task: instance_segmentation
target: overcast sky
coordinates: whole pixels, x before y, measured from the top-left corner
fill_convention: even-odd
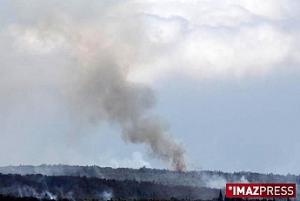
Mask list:
[[[169,168],[168,163],[161,161],[149,147],[142,142],[137,142],[125,135],[121,135],[122,124],[109,116],[106,111],[101,111],[91,118],[89,108],[69,107],[70,102],[79,80],[87,78],[85,73],[91,64],[102,65],[113,62],[124,76],[125,82],[137,86],[144,86],[153,92],[155,101],[149,113],[159,117],[176,143],[184,148],[188,169],[204,169],[228,171],[250,171],[300,174],[300,2],[296,0],[254,0],[120,1],[36,1],[32,0],[20,1],[0,1],[0,165],[55,163],[110,166]],[[103,75],[94,75],[93,79],[103,79]],[[85,94],[89,97],[97,87]]]

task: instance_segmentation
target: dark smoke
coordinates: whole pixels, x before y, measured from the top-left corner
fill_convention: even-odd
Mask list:
[[[38,23],[29,25],[16,25],[10,28],[13,39],[14,48],[18,48],[28,64],[20,68],[8,65],[1,70],[5,74],[0,75],[4,78],[1,82],[1,98],[9,91],[10,99],[16,102],[23,101],[19,94],[21,90],[29,96],[27,101],[31,101],[34,88],[47,94],[40,99],[53,96],[44,91],[45,86],[59,91],[59,102],[63,102],[72,119],[74,127],[87,127],[91,124],[96,124],[102,121],[107,121],[120,127],[122,132],[123,140],[133,143],[144,144],[150,148],[154,156],[171,164],[173,168],[180,171],[185,169],[184,149],[170,136],[167,128],[157,116],[151,110],[155,104],[154,92],[149,87],[127,80],[139,49],[140,43],[139,39],[143,33],[142,26],[131,22],[131,17],[121,17],[112,21],[100,19],[95,23],[88,24],[77,22],[68,17],[53,17],[49,18],[42,18]],[[9,100],[6,105],[12,107]],[[49,60],[46,64],[43,59]]]
[[[127,141],[134,143],[142,143],[148,145],[156,156],[162,160],[169,161],[176,170],[185,170],[184,152],[183,148],[178,144],[174,140],[168,133],[167,129],[158,117],[151,115],[149,110],[153,107],[155,102],[153,93],[151,89],[143,85],[130,82],[126,80],[126,74],[121,72],[121,68],[110,62],[114,61],[98,60],[92,70],[81,74],[83,78],[78,86],[78,91],[73,91],[72,106],[78,108],[83,108],[76,111],[77,112],[94,122],[102,119],[117,123],[122,129],[123,138]]]

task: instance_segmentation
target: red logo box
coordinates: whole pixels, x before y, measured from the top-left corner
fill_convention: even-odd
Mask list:
[[[226,197],[231,198],[295,198],[296,196],[296,184],[294,183],[227,183],[226,186]]]

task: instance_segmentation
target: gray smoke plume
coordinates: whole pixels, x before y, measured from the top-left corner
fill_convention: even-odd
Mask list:
[[[1,84],[0,90],[2,99],[2,108],[13,107],[11,100],[15,103],[22,101],[32,101],[37,95],[37,91],[42,93],[37,101],[49,98],[48,103],[44,102],[41,104],[54,104],[58,102],[71,117],[75,133],[78,128],[105,121],[109,122],[120,127],[123,139],[129,142],[147,145],[156,157],[170,163],[175,170],[185,170],[184,149],[170,135],[167,128],[157,116],[151,110],[155,104],[154,92],[147,86],[129,81],[128,76],[139,50],[143,36],[142,24],[137,24],[138,20],[132,21],[133,17],[127,17],[127,13],[121,13],[118,18],[108,17],[104,19],[100,17],[89,23],[73,20],[70,16],[58,15],[54,12],[38,20],[25,25],[17,23],[9,26],[2,36],[2,41],[6,36],[10,42],[8,45],[18,56],[12,55],[14,59],[10,59],[9,53],[4,53],[8,61],[2,65]],[[54,96],[56,102],[52,102]]]
[[[177,144],[169,134],[166,127],[159,118],[149,113],[149,111],[154,105],[154,94],[149,88],[140,84],[132,83],[126,80],[126,75],[121,70],[122,68],[117,65],[112,63],[113,60],[102,60],[97,58],[96,62],[90,71],[81,72],[81,80],[77,86],[77,90],[71,92],[72,97],[71,99],[73,108],[75,106],[75,112],[79,112],[82,117],[94,122],[102,119],[117,123],[121,128],[123,138],[127,141],[134,143],[142,143],[148,145],[156,156],[164,160],[170,161],[176,170],[185,170],[184,152],[181,146]]]

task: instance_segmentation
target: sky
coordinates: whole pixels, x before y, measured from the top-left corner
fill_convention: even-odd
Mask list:
[[[300,93],[300,2],[296,0],[217,0],[157,1],[153,0],[139,1],[57,1],[12,1],[0,0],[0,140],[0,165],[37,164],[72,164],[138,168],[144,166],[154,168],[169,168],[180,160],[185,161],[187,170],[201,170],[246,171],[300,174]]]

